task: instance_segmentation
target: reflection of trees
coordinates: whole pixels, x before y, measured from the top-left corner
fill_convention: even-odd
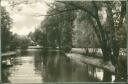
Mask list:
[[[2,66],[1,73],[1,77],[2,83],[9,83],[10,82],[8,78],[10,74],[7,67]]]
[[[47,53],[47,55],[43,56],[42,61],[43,59],[43,66],[42,64],[43,68],[42,73],[43,81],[46,82],[66,82],[71,81],[75,82],[76,81],[78,82],[81,81],[79,82],[84,81],[90,81],[88,77],[86,68],[84,67],[82,67],[82,66],[70,61],[69,57],[68,59],[64,54],[61,54],[57,52],[51,52]]]
[[[112,74],[108,71],[104,70],[103,79],[104,82],[108,82],[112,81]]]
[[[60,63],[56,63],[60,61],[56,59],[58,59],[58,55],[57,57],[56,54],[51,52],[49,52],[47,56],[48,57],[44,59],[44,62],[47,62],[43,64],[47,64],[43,66],[46,66],[47,70],[47,73],[45,79],[46,77],[45,81],[57,81],[57,79],[60,74],[60,68],[59,70],[60,66],[59,67]],[[55,61],[56,61],[56,62],[55,63]]]
[[[37,51],[38,52],[33,53],[35,54],[34,59],[35,71],[39,73],[40,74],[42,70],[42,65],[43,67],[42,62],[42,55],[40,55],[41,53]]]
[[[65,58],[64,60],[65,56],[61,55],[62,56],[58,56],[61,54],[54,52],[50,52],[46,54],[45,53],[45,57],[44,55],[42,61],[43,59],[43,65],[42,65],[44,70],[42,70],[43,72],[42,73],[43,79],[44,77],[43,81],[48,82],[52,81],[50,82],[59,81],[60,78],[64,78],[62,77],[64,74],[68,74],[68,72],[67,67],[69,66],[65,67],[67,66],[63,63],[67,63],[66,62]]]
[[[110,72],[105,70],[101,69],[100,69],[96,67],[89,65],[87,65],[88,74],[93,80],[107,82],[111,82],[112,80],[112,73],[110,73]],[[101,73],[101,70],[102,70],[103,74],[103,77],[101,74],[99,79],[99,77],[97,77],[97,71],[98,73],[97,68]]]
[[[28,51],[25,50],[27,49],[23,50],[25,49],[21,49],[20,55],[23,56],[28,54]]]

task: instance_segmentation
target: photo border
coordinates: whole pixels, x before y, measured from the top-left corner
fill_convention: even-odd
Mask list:
[[[97,84],[101,83],[99,84],[104,83],[117,83],[115,84],[122,83],[128,83],[128,76],[127,78],[127,82],[50,82],[38,83],[35,84],[39,84],[55,84],[53,83],[57,84],[61,84],[59,83],[63,84],[67,83],[65,84],[84,84],[82,83],[86,84],[84,83],[90,84],[88,83],[93,84]],[[127,77],[128,75],[128,0],[119,0],[122,1],[126,1],[126,24],[127,38],[127,49],[126,47],[127,51]],[[2,81],[1,76],[2,78],[1,71],[1,7],[0,8],[0,84],[2,84]],[[120,1],[118,0],[54,0],[57,1]],[[33,84],[35,83],[12,83],[15,84]],[[11,84],[9,83],[3,83],[4,84]],[[1,0],[0,1],[1,2]],[[0,5],[1,6],[1,4]]]

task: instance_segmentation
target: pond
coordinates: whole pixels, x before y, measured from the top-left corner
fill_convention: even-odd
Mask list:
[[[103,77],[104,74],[102,73],[105,72],[101,69],[84,64],[84,65],[76,63],[76,62],[70,59],[65,55],[61,53],[57,52],[44,52],[40,49],[29,49],[20,53],[18,56],[14,58],[13,62],[13,66],[9,67],[2,67],[2,82],[7,83],[35,83],[52,82],[99,82],[104,80]],[[108,81],[114,81],[115,77],[114,75],[111,75],[111,78],[107,78]]]

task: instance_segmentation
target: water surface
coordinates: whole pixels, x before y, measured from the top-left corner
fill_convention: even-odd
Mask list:
[[[93,67],[89,65],[84,64],[84,65],[79,64],[74,61],[69,59],[68,57],[61,53],[57,52],[49,52],[44,53],[42,50],[38,49],[29,49],[27,50],[22,52],[15,58],[14,59],[14,65],[10,67],[2,67],[2,81],[8,83],[35,83],[52,82],[94,82],[103,81],[103,70],[95,67]],[[114,81],[114,77],[112,74],[112,79],[106,79],[109,81]]]

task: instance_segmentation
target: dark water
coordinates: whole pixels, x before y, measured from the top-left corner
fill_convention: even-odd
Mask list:
[[[43,51],[38,49],[30,49],[28,50],[23,52],[15,58],[14,59],[13,64],[14,62],[13,66],[9,67],[2,67],[2,82],[7,83],[35,83],[52,82],[96,82],[103,81],[104,75],[103,70],[101,69],[96,68],[88,65],[84,65],[76,63],[75,61],[71,60],[66,56],[63,54],[58,53],[60,52],[55,52],[43,53]],[[111,78],[108,78],[105,80],[110,81],[114,81],[115,77],[114,75],[111,75]]]

